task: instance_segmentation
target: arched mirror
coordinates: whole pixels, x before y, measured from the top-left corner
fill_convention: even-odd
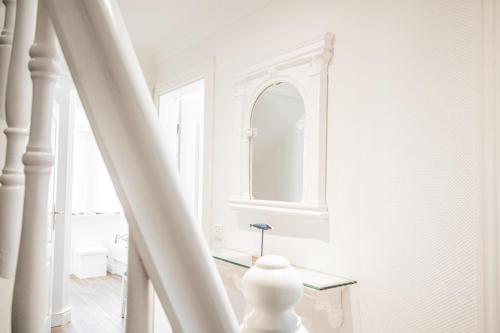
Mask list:
[[[292,202],[301,202],[303,195],[303,169],[304,141],[303,124],[305,116],[305,107],[303,98],[297,88],[288,83],[281,82],[272,85],[263,91],[254,103],[251,116],[251,124],[252,134],[250,154],[250,172],[251,194],[253,199]]]
[[[326,171],[328,92],[328,76],[330,63],[333,53],[334,36],[329,33],[304,43],[271,59],[245,69],[235,74],[235,108],[241,112],[239,196],[229,200],[230,207],[240,212],[245,219],[251,216],[266,219],[272,216],[293,216],[299,218],[329,219],[329,214],[326,199]]]

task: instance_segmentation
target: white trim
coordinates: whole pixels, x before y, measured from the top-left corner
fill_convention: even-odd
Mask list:
[[[61,312],[56,313],[52,313],[51,318],[51,327],[55,327],[62,326],[68,324],[71,320],[71,307],[68,307],[68,308]]]
[[[274,71],[280,71],[303,64],[309,63],[318,57],[326,57],[327,63],[331,58],[335,41],[335,37],[332,33],[329,32],[301,43],[287,50],[282,51],[279,55],[269,60],[249,67],[236,73],[235,78],[235,83],[239,83],[255,79],[260,77],[269,75],[270,68]]]
[[[56,95],[55,99],[59,104],[60,108],[59,113],[59,128],[57,150],[57,166],[54,171],[54,174],[56,187],[54,219],[54,240],[52,282],[52,312],[59,313],[69,307],[69,275],[71,271],[71,234],[72,218],[71,214],[72,206],[73,173],[74,123],[75,110],[79,101],[77,92],[73,85],[68,73],[59,82],[59,88],[56,89]]]
[[[207,61],[181,74],[164,81],[155,84],[154,89],[154,99],[157,110],[159,105],[159,96],[181,87],[202,79],[204,80],[204,108],[203,141],[204,145],[203,150],[203,164],[202,207],[202,225],[205,236],[210,245],[212,244],[212,200],[213,150],[214,106],[214,86],[215,64],[215,59],[212,57]]]
[[[249,199],[235,199],[229,201],[229,206],[234,209],[252,212],[286,215],[322,219],[328,220],[329,214],[326,206],[309,205],[301,203],[287,202]]]
[[[482,192],[482,242],[483,248],[482,261],[482,318],[479,331],[487,333],[496,333],[500,331],[500,278],[499,227],[498,223],[499,213],[499,198],[500,174],[499,170],[500,126],[499,112],[498,108],[500,95],[498,91],[498,85],[500,81],[500,69],[497,62],[497,58],[500,54],[500,23],[497,18],[500,14],[500,5],[498,0],[482,0],[483,28],[482,34],[483,48],[483,59],[482,73],[483,77],[482,116],[483,149]]]

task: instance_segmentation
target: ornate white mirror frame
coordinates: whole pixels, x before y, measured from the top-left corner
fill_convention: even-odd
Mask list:
[[[235,78],[236,90],[236,105],[241,113],[241,150],[240,173],[240,197],[230,201],[230,206],[235,209],[257,212],[300,216],[324,219],[328,219],[328,211],[326,201],[326,165],[328,94],[328,70],[333,53],[334,35],[327,32],[325,35],[302,44],[271,60],[251,67],[237,74]],[[251,117],[254,104],[263,91],[274,84],[283,82],[291,84],[299,90],[305,104],[303,171],[303,197],[301,202],[288,202],[261,200],[252,199],[251,188],[251,152],[250,141],[254,131],[251,127]]]

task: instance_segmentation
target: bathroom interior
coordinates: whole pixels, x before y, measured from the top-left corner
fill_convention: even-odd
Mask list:
[[[50,198],[54,225],[61,223],[68,225],[64,235],[66,246],[62,251],[72,253],[60,266],[55,259],[54,270],[67,273],[69,268],[69,304],[73,309],[71,324],[87,331],[110,329],[121,331],[124,327],[127,296],[128,234],[128,223],[105,165],[78,94],[70,78],[66,77],[64,84],[58,86],[54,106],[54,145],[56,160],[65,166],[61,168],[57,162],[51,187],[52,191]],[[204,104],[204,80],[201,79],[167,92],[158,96],[158,119],[166,133],[165,143],[174,155],[186,201],[192,209],[193,215],[198,216],[201,204],[199,155],[202,151],[201,140]],[[168,325],[165,315],[160,310],[155,321],[161,325]],[[57,210],[58,206],[70,209],[71,214],[65,214],[65,209]],[[101,324],[96,318],[100,317],[109,323]],[[56,285],[53,292],[57,294],[62,292]],[[94,307],[102,308],[107,307],[109,311],[100,311]],[[104,293],[106,299],[101,299],[98,293]],[[93,313],[94,318],[88,318],[88,312]],[[105,316],[115,316],[113,321]],[[64,325],[55,325],[52,327],[64,327]]]

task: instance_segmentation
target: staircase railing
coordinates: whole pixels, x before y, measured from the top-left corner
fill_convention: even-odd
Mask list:
[[[50,178],[54,163],[54,156],[52,150],[52,109],[56,82],[60,67],[57,60],[56,37],[49,17],[44,2],[40,0],[38,7],[35,38],[30,53],[29,69],[33,83],[30,134],[26,152],[23,157],[25,176],[25,191],[22,220],[22,229],[18,261],[14,289],[14,296],[12,308],[12,328],[14,332],[46,332],[50,327],[49,289],[51,261],[51,248],[47,248],[48,210],[48,197]]]
[[[0,181],[0,276],[6,278],[12,278],[15,272],[21,229],[24,195],[24,174],[22,156],[25,151],[31,114],[32,87],[28,68],[29,54],[29,49],[33,42],[35,26],[36,6],[36,0],[20,0],[17,4],[14,35],[7,79],[5,106],[7,128],[4,132],[7,140],[5,162]],[[2,63],[4,63],[7,52],[2,54]],[[1,75],[7,75],[4,71]],[[6,13],[11,13],[12,9]]]
[[[152,284],[167,315],[174,332],[197,333],[239,332],[238,324],[207,244],[182,197],[172,157],[165,147],[152,100],[115,0],[39,0],[36,35],[31,51],[29,68],[33,82],[33,96],[28,78],[28,49],[33,39],[33,29],[36,0],[18,0],[15,31],[7,85],[7,159],[1,180],[0,195],[0,269],[2,276],[11,277],[19,249],[12,317],[14,333],[48,332],[49,307],[48,294],[50,249],[46,243],[48,182],[53,163],[50,140],[51,126],[50,115],[57,71],[56,39],[58,39],[106,165],[125,212],[130,228],[129,267],[129,286],[127,332],[149,332],[152,328]],[[279,257],[264,257],[245,276],[245,294],[254,309],[246,318],[241,328],[242,332],[307,332],[292,308],[302,293],[302,285],[286,260]],[[28,147],[23,159],[24,174],[22,170],[21,156],[24,152],[30,113],[32,118]],[[5,53],[0,53],[0,67],[4,62]],[[32,97],[31,113],[29,106]]]
[[[7,74],[9,66],[12,44],[14,29],[16,10],[16,0],[3,0],[4,8],[4,23],[3,28],[0,34],[0,73],[3,73],[0,76],[0,100],[2,103],[0,106],[0,119],[5,120],[5,113],[4,106],[6,89],[7,79]]]

